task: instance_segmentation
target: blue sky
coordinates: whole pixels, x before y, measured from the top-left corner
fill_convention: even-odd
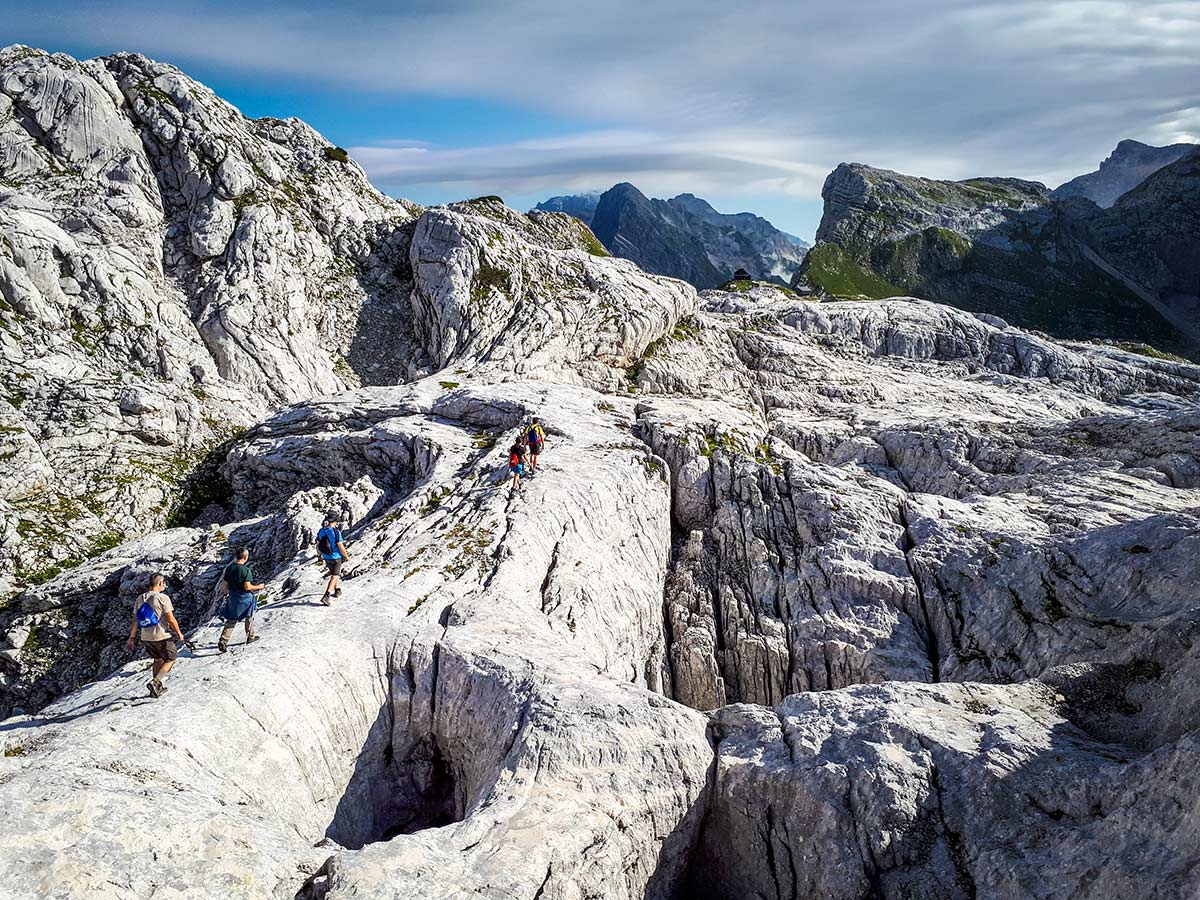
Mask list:
[[[552,194],[602,188],[627,179],[655,197],[691,190],[724,211],[752,210],[809,239],[820,217],[823,177],[840,161],[852,160],[931,177],[1018,176],[1055,184],[1094,167],[1125,136],[1160,144],[1200,138],[1200,3],[1146,0],[766,0],[741,6],[722,0],[610,0],[603,4],[558,0],[421,0],[410,2],[280,0],[188,3],[41,0],[35,4],[0,0],[1,43],[22,42],[83,57],[127,49],[173,62],[251,115],[299,116],[355,155],[382,189],[426,204],[495,192],[519,209]]]

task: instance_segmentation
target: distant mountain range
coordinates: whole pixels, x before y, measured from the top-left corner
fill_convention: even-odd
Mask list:
[[[1124,140],[1097,172],[1074,179],[1053,192],[1038,183],[1008,178],[980,178],[954,182],[914,177],[859,164],[840,164],[827,178],[822,193],[825,205],[815,244],[792,283],[799,290],[834,297],[914,295],[994,315],[1062,337],[1142,342],[1196,356],[1200,345],[1200,146],[1156,148]],[[1110,202],[1110,194],[1128,183],[1131,187]]]
[[[1134,188],[1156,171],[1176,161],[1195,149],[1197,145],[1185,143],[1156,147],[1132,140],[1122,140],[1111,155],[1102,162],[1097,170],[1074,178],[1049,193],[1054,200],[1081,197],[1089,199],[1102,208],[1108,208],[1114,205],[1119,197]]]
[[[537,205],[536,209],[566,212],[586,222],[611,254],[636,261],[643,269],[688,281],[700,289],[715,287],[729,280],[735,271],[742,268],[755,279],[786,284],[798,269],[809,244],[774,227],[769,221],[751,213],[723,214],[694,194],[684,193],[667,200],[648,198],[630,183],[620,183],[602,194],[591,193],[553,197]]]

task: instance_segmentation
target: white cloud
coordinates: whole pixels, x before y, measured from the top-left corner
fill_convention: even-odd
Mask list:
[[[850,159],[929,176],[1012,175],[1056,183],[1095,166],[1124,136],[1153,141],[1192,139],[1200,129],[1200,3],[1146,0],[844,0],[804,3],[770,0],[740,7],[725,0],[611,0],[605,4],[542,0],[409,2],[401,8],[359,0],[335,4],[281,0],[257,7],[211,2],[185,13],[156,3],[78,4],[45,0],[34,9],[12,10],[6,30],[31,42],[100,44],[138,49],[181,64],[200,61],[361,90],[485,97],[622,127],[560,139],[454,149],[403,142],[353,150],[377,178],[506,186],[521,190],[641,179],[663,193],[671,183],[691,187],[812,193],[835,163]]]

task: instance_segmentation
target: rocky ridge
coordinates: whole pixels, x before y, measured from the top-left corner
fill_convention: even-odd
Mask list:
[[[1138,227],[1130,222],[1163,218],[1142,256],[1169,257],[1168,246],[1188,239],[1178,211],[1191,208],[1189,180],[1170,177],[1183,160],[1149,178],[1171,187],[1157,193],[1153,212],[1146,203],[1136,214],[1121,202],[1106,212],[1085,198],[1056,199],[1043,185],[1011,179],[983,178],[957,182],[928,180],[857,164],[841,164],[827,179],[822,192],[825,208],[815,244],[792,283],[799,289],[837,297],[882,297],[909,292],[971,311],[998,314],[1011,321],[1062,337],[1142,343],[1175,352],[1196,353],[1196,325],[1187,315],[1172,311],[1159,284],[1142,282],[1144,269],[1126,265],[1117,243],[1105,243],[1094,236],[1103,230],[1127,235]]]
[[[705,293],[589,252],[582,228],[563,216],[523,216],[486,199],[425,212],[405,233],[412,283],[404,333],[420,366],[410,382],[329,393],[274,411],[216,453],[209,477],[223,487],[202,520],[121,545],[21,595],[22,616],[81,603],[119,624],[146,572],[165,564],[201,649],[180,661],[163,701],[144,698],[145,661],[98,660],[93,682],[33,714],[0,721],[1,876],[10,896],[329,898],[737,898],[1191,897],[1196,891],[1196,585],[1200,583],[1200,367],[1092,345],[1057,342],[985,316],[911,298],[814,304],[769,288]],[[269,582],[257,645],[212,652],[210,590],[229,542],[249,543]],[[310,541],[322,511],[334,507],[348,519],[353,561],[342,602],[325,609]],[[550,441],[542,469],[516,497],[503,490],[499,451],[531,413],[544,417]],[[54,628],[27,620],[36,644]]]
[[[1195,150],[1196,144],[1180,143],[1158,147],[1127,139],[1121,141],[1110,155],[1102,162],[1097,170],[1074,178],[1054,189],[1049,195],[1055,199],[1074,197],[1086,198],[1102,208],[1109,208],[1124,194],[1134,188],[1155,172]]]
[[[537,205],[538,210],[567,212],[592,227],[606,248],[615,255],[634,260],[645,270],[683,279],[699,288],[713,288],[729,280],[738,269],[744,269],[756,280],[786,284],[797,269],[809,244],[774,227],[770,222],[751,213],[723,214],[716,211],[708,202],[688,192],[666,200],[647,198],[631,184],[620,184],[603,193],[553,197]]]

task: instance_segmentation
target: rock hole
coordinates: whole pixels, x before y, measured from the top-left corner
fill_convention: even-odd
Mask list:
[[[348,849],[357,850],[369,844],[389,840],[395,836],[450,824],[460,820],[457,802],[456,781],[452,767],[440,749],[434,736],[428,736],[417,742],[399,759],[392,743],[392,715],[390,704],[385,704],[358,756],[354,771],[326,831],[327,838]]]

